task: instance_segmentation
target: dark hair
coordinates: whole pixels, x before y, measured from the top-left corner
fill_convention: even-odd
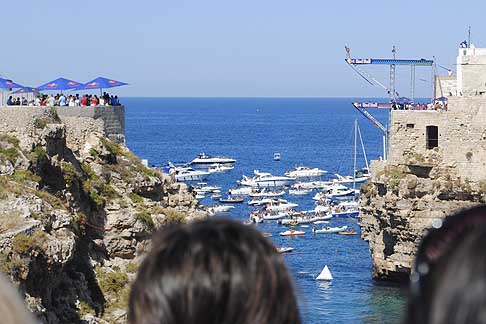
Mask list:
[[[441,324],[445,323],[456,324],[473,324],[486,323],[486,315],[484,307],[486,303],[486,245],[486,206],[480,206],[460,212],[445,219],[442,225],[428,233],[420,245],[411,279],[410,293],[406,323]]]
[[[291,279],[281,257],[273,245],[256,229],[230,220],[214,219],[212,220],[200,221],[187,225],[173,225],[155,234],[152,244],[152,250],[142,263],[130,294],[128,320],[129,324],[153,324],[157,323],[174,324],[212,323],[217,324],[297,324],[301,322]]]

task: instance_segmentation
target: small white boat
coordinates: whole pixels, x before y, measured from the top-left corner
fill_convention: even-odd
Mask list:
[[[198,193],[205,193],[214,192],[212,193],[219,192],[220,194],[221,190],[220,192],[221,187],[215,186],[210,186],[204,185],[206,186],[198,187],[194,188],[194,191]]]
[[[277,192],[278,191],[266,191],[266,188],[261,189],[263,190],[254,190],[248,195],[251,197],[257,197],[255,198],[262,197],[270,197],[268,198],[275,197],[279,197],[284,195],[286,191],[282,190]]]
[[[313,223],[317,221],[321,221],[328,220],[332,218],[332,215],[327,214],[325,215],[303,216],[280,220],[279,223],[283,225],[289,225],[291,226],[296,225]]]
[[[194,197],[199,200],[200,199],[206,198],[205,197],[205,195],[203,194],[198,194]]]
[[[212,156],[207,155],[204,153],[200,153],[199,156],[191,161],[190,164],[195,165],[201,165],[222,164],[231,164],[236,162],[236,160],[231,158],[226,157]]]
[[[214,206],[209,208],[208,211],[211,216],[220,216],[225,215],[231,211],[233,208],[234,210],[234,206],[226,205],[217,205],[219,206]]]
[[[304,166],[300,166],[286,172],[285,175],[295,178],[306,178],[319,177],[327,173],[327,171],[322,169],[306,167]]]
[[[289,194],[294,195],[306,195],[312,192],[312,190],[310,189],[290,189],[289,192]]]
[[[264,198],[262,199],[253,199],[247,202],[249,203],[246,204],[253,206],[260,206],[264,205],[269,204],[273,201],[275,200],[271,198]]]
[[[329,281],[333,280],[332,274],[331,273],[327,265],[326,264],[324,268],[321,272],[317,277],[316,280],[322,280]]]
[[[243,197],[237,197],[239,196],[233,197],[229,196],[225,198],[219,198],[219,201],[222,203],[241,203],[245,200],[244,199]]]
[[[327,205],[317,205],[314,210],[316,214],[317,213],[326,213],[330,211],[330,207]]]
[[[358,217],[359,215],[359,208],[358,206],[348,205],[339,205],[332,208],[332,216],[337,217]]]
[[[281,157],[281,154],[279,152],[275,152],[277,153],[274,153],[274,161],[280,161]]]
[[[336,179],[332,180],[336,183],[346,184],[357,183],[361,183],[366,181],[372,176],[369,172],[368,168],[363,168],[361,169],[356,171],[355,176],[356,177],[348,176],[343,176],[335,173]]]
[[[217,164],[213,164],[215,165],[211,165],[208,169],[208,172],[212,174],[215,173],[221,173],[229,171],[235,168],[231,165]]]
[[[292,247],[278,247],[277,250],[278,253],[287,253],[292,251],[295,249]]]
[[[320,224],[328,224],[329,222],[330,221],[321,220],[313,222],[313,224],[319,225]]]
[[[289,214],[286,212],[278,212],[280,213],[272,214],[264,214],[263,217],[264,220],[278,220],[284,218],[289,217]]]
[[[331,227],[327,226],[327,227],[321,229],[317,229],[313,228],[312,231],[313,233],[318,234],[324,234],[339,233],[340,231],[344,231],[348,228],[347,226],[335,227]]]
[[[298,204],[287,202],[288,201],[281,199],[276,200],[278,201],[272,201],[269,203],[265,205],[265,210],[271,212],[286,211],[298,206]]]
[[[244,196],[249,195],[252,191],[253,189],[250,187],[241,187],[237,188],[234,188],[229,190],[229,193],[234,196]]]
[[[200,181],[206,178],[210,174],[207,172],[201,171],[197,171],[191,168],[184,168],[177,172],[176,176],[175,177],[177,181]]]
[[[211,198],[217,200],[218,200],[222,197],[221,193],[215,193],[213,194],[212,194]]]
[[[251,178],[243,175],[243,179],[240,181],[241,185],[255,187],[262,187],[260,188],[269,187],[277,187],[289,185],[295,180],[295,178],[283,176],[274,176],[269,173],[259,172],[258,170],[254,170],[255,177]]]
[[[297,230],[291,229],[284,232],[279,233],[280,236],[301,236],[306,234],[304,233],[306,232]]]
[[[300,181],[291,185],[292,189],[300,189],[298,188],[305,189],[325,189],[332,185],[332,182],[326,181],[318,181],[304,182],[300,182]]]

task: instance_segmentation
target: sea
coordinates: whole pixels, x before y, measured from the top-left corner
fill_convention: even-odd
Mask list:
[[[201,152],[211,155],[229,156],[237,160],[234,169],[226,173],[212,175],[205,181],[210,185],[222,186],[223,197],[230,188],[236,187],[243,175],[252,176],[255,170],[280,175],[297,166],[317,167],[329,171],[321,180],[332,178],[335,173],[351,176],[354,162],[354,122],[358,120],[367,160],[379,159],[383,155],[382,132],[352,106],[352,102],[364,99],[354,98],[124,98],[123,103],[126,107],[126,137],[128,147],[151,165],[162,166],[169,162],[180,163],[191,161]],[[310,227],[300,227],[306,234],[301,237],[280,237],[279,233],[287,229],[273,221],[266,221],[256,225],[261,231],[272,233],[271,240],[279,246],[293,247],[295,252],[282,255],[294,279],[300,309],[304,323],[401,323],[407,294],[399,287],[374,281],[371,274],[371,259],[368,245],[359,235],[347,236],[332,234],[313,235]],[[286,194],[284,198],[299,205],[298,210],[314,209],[314,193],[304,196],[291,196]],[[227,217],[243,221],[247,219],[251,210],[245,202],[237,205]],[[338,218],[330,220],[329,226],[346,225],[360,233],[358,218]],[[334,277],[331,283],[314,280],[326,264]],[[384,110],[371,110],[372,114],[385,126],[388,121],[388,112]],[[359,139],[356,153],[358,168],[367,166]],[[218,203],[208,195],[199,202],[207,206]],[[274,161],[275,152],[281,153],[281,161]]]

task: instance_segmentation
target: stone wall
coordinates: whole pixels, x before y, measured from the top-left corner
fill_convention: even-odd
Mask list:
[[[125,106],[115,106],[99,107],[56,107],[57,112],[62,121],[68,126],[68,141],[84,143],[84,137],[93,132],[100,132],[105,136],[117,143],[121,144],[125,144]],[[0,131],[7,132],[12,128],[23,129],[29,130],[29,126],[36,117],[42,114],[44,107],[5,106],[0,108],[0,125],[4,125]]]
[[[438,149],[433,149],[439,153],[443,165],[454,168],[462,177],[474,183],[486,178],[486,96],[473,96],[469,97],[450,97],[447,111],[443,110],[435,111],[404,111],[397,110],[391,112],[391,120],[389,142],[389,164],[401,164],[405,155],[415,156],[420,159],[431,153],[426,146],[426,126],[438,126]]]
[[[406,281],[412,267],[416,250],[423,236],[434,222],[461,209],[486,201],[486,96],[472,96],[448,97],[448,110],[437,110],[413,111],[399,110],[391,111],[391,124],[389,130],[389,155],[387,161],[372,161],[370,169],[372,176],[368,184],[362,186],[361,197],[360,223],[363,239],[369,242],[373,263],[373,274],[375,278],[389,280]],[[427,147],[427,126],[436,126],[438,130],[438,146],[431,149]]]

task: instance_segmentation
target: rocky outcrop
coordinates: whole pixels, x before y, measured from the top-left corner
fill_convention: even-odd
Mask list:
[[[442,152],[437,148],[424,155],[409,151],[403,155],[400,164],[383,161],[373,161],[371,167],[372,179],[361,188],[361,201],[360,222],[363,239],[369,242],[373,266],[373,277],[377,279],[406,282],[410,273],[416,251],[421,239],[428,229],[440,223],[442,218],[460,209],[470,207],[485,200],[486,188],[486,183],[472,183],[466,178],[462,178],[455,165],[443,163]]]
[[[138,263],[149,245],[151,234],[157,228],[169,222],[183,222],[206,215],[205,211],[197,209],[197,202],[184,184],[177,183],[169,176],[143,166],[140,160],[124,146],[117,145],[104,137],[102,132],[97,132],[91,129],[84,133],[82,142],[77,138],[73,143],[68,134],[81,133],[78,128],[75,133],[59,121],[54,110],[46,110],[45,114],[32,121],[22,129],[8,127],[5,131],[0,130],[0,262],[1,270],[10,276],[24,295],[30,308],[43,323],[124,323],[129,284],[135,274]]]

